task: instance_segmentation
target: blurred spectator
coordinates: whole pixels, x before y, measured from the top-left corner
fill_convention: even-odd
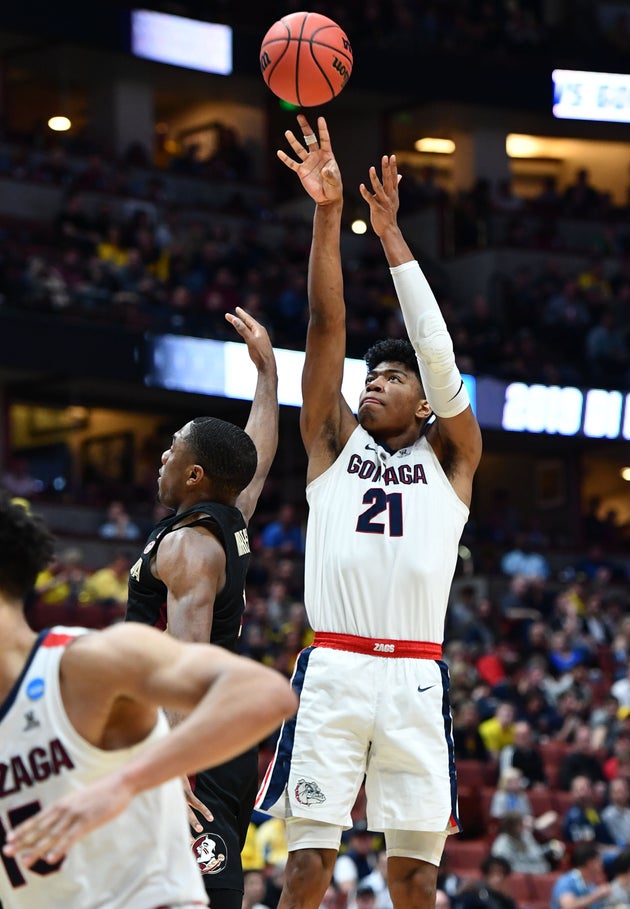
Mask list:
[[[595,751],[605,753],[611,752],[622,725],[622,721],[618,715],[619,702],[614,695],[610,694],[604,699],[602,704],[592,712],[590,723],[592,732],[591,740]]]
[[[478,880],[469,880],[464,883],[460,891],[452,900],[452,909],[518,909],[518,905],[510,894],[510,886],[509,877],[512,871],[510,863],[501,856],[488,855],[483,861],[480,868],[483,876]]]
[[[477,589],[474,584],[462,584],[452,596],[447,615],[447,625],[449,637],[464,638],[469,627],[474,624],[477,600]]]
[[[362,819],[355,822],[353,828],[349,831],[346,850],[339,855],[335,862],[333,877],[340,890],[349,895],[356,889],[358,882],[369,875],[374,867],[376,859],[373,847],[373,835],[368,829],[366,821]]]
[[[479,730],[479,713],[476,703],[472,700],[466,700],[454,709],[453,726],[454,751],[456,760],[471,760],[488,761],[490,756]]]
[[[603,791],[605,779],[601,761],[595,753],[592,740],[591,731],[587,723],[580,723],[576,729],[569,750],[562,758],[558,772],[558,787],[566,792],[572,789],[572,784],[575,779],[585,777],[594,785],[598,785],[598,791]]]
[[[437,886],[438,890],[444,891],[452,901],[461,890],[464,880],[460,875],[453,870],[453,861],[452,857],[453,853],[448,849],[443,852],[439,868],[438,869]]]
[[[87,575],[86,570],[83,565],[83,555],[80,549],[76,547],[68,547],[60,552],[49,566],[38,574],[35,585],[35,591],[38,601],[45,605],[55,605],[63,603],[70,605],[76,604]]]
[[[570,670],[584,663],[588,655],[588,651],[583,642],[575,639],[564,630],[553,631],[550,644],[549,659],[552,670],[559,676],[567,675]],[[567,678],[567,688],[569,683]]]
[[[586,335],[585,346],[585,357],[589,372],[589,377],[591,381],[605,387],[618,387],[627,383],[628,373],[630,362],[630,351],[627,339],[617,323],[613,311],[609,308],[605,308],[600,314],[596,322]]]
[[[617,700],[620,708],[630,709],[630,662],[628,664],[625,677],[619,679],[612,684],[610,692]]]
[[[531,725],[526,720],[518,720],[514,725],[514,738],[513,743],[505,746],[501,752],[499,764],[500,773],[506,772],[510,767],[518,770],[522,775],[522,786],[526,789],[548,786],[542,753],[533,736]]]
[[[242,909],[270,909],[263,902],[266,887],[264,874],[258,870],[249,870],[244,873],[244,889],[242,905]]]
[[[348,909],[375,909],[376,903],[376,894],[372,886],[360,881],[353,895],[347,902]]]
[[[541,553],[536,551],[530,534],[526,532],[518,532],[516,537],[515,546],[504,555],[501,561],[501,569],[503,573],[511,577],[519,576],[528,579],[538,579],[547,580],[551,574],[548,559]]]
[[[518,811],[509,811],[503,817],[499,826],[499,832],[491,847],[492,856],[500,856],[506,859],[510,864],[512,871],[531,874],[543,874],[552,870],[552,866],[548,859],[544,848],[536,839],[527,823],[524,815]]]
[[[630,846],[630,782],[623,776],[612,780],[609,787],[608,803],[602,810],[601,815],[617,846],[624,848]]]
[[[610,892],[606,906],[610,909],[619,909],[630,906],[630,849],[626,848],[617,856],[612,866],[613,877],[610,883]]]
[[[498,760],[502,748],[513,743],[514,739],[514,731],[515,709],[512,703],[503,702],[498,705],[493,716],[480,724],[479,731],[485,745],[492,758]]]
[[[605,902],[610,894],[610,886],[605,879],[601,857],[598,849],[593,843],[580,843],[574,850],[572,854],[572,869],[562,874],[553,886],[549,905],[551,909],[604,909]]]
[[[107,508],[106,517],[106,521],[99,527],[98,534],[102,539],[119,540],[135,540],[140,538],[141,534],[139,526],[135,524],[123,503],[119,501],[112,501]]]
[[[473,602],[473,619],[460,634],[461,639],[471,654],[478,654],[490,652],[495,648],[497,641],[501,635],[501,622],[495,602],[487,596],[481,596]]]
[[[508,589],[503,594],[500,599],[500,606],[501,614],[509,626],[508,635],[509,639],[517,644],[527,636],[532,623],[539,621],[544,617],[540,607],[546,608],[546,604],[540,600],[539,592],[544,595],[544,583],[539,579],[534,580],[521,574],[515,574],[510,580]]]
[[[259,825],[256,830],[256,842],[263,859],[265,866],[278,866],[286,863],[288,851],[286,835],[286,825],[284,819],[271,817]]]
[[[565,190],[563,200],[563,212],[567,215],[577,217],[593,217],[600,213],[601,201],[600,192],[591,184],[589,170],[581,167],[577,172],[575,181],[569,184]]]
[[[618,778],[622,777],[630,781],[630,729],[623,728],[619,731],[613,746],[613,752],[603,763],[603,771],[605,778],[609,781],[613,781]]]
[[[304,543],[302,527],[297,517],[297,509],[293,503],[284,503],[279,509],[276,519],[267,525],[263,530],[260,537],[260,543],[263,548],[271,550],[281,555],[304,554]]]
[[[375,896],[375,909],[392,909],[393,905],[391,895],[389,892],[387,878],[387,853],[385,849],[381,849],[377,854],[375,867],[367,876],[362,879],[361,885],[365,886],[369,886],[374,890]]]
[[[435,896],[435,909],[451,909],[451,898],[444,890],[438,889]]]
[[[114,607],[122,608],[126,607],[128,595],[128,576],[133,560],[127,552],[118,552],[106,566],[96,571],[87,578],[79,596],[79,602],[83,605],[94,603]]]
[[[603,820],[598,810],[595,792],[592,782],[587,776],[577,776],[572,780],[570,792],[572,800],[572,804],[562,819],[562,828],[564,839],[571,844],[592,842],[610,852],[615,849],[615,839]]]
[[[491,800],[489,813],[491,818],[499,819],[515,813],[523,817],[532,817],[533,813],[531,803],[524,789],[523,773],[515,767],[508,767],[500,771],[497,788]]]
[[[6,470],[2,476],[2,486],[13,496],[23,497],[27,499],[42,492],[44,488],[43,482],[31,474],[27,460],[24,458],[15,456],[10,459]]]

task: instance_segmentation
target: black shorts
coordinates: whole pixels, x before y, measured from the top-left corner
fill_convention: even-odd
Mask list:
[[[254,748],[223,765],[197,774],[192,787],[196,797],[208,807],[215,819],[210,823],[197,813],[204,832],[191,831],[194,838],[193,851],[208,893],[219,890],[229,890],[243,892],[243,873],[241,861],[241,852],[244,845],[258,788],[258,749]]]

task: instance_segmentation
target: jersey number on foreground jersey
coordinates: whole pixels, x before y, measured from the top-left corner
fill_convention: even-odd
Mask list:
[[[377,534],[385,534],[386,524],[376,520],[377,516],[387,513],[389,537],[399,537],[403,535],[402,493],[396,493],[386,494],[381,488],[372,488],[363,495],[363,504],[370,505],[358,518],[356,528],[357,532]]]
[[[2,849],[6,841],[6,828],[0,820],[0,857],[5,868],[9,879],[14,889],[28,883],[20,871],[17,861],[3,854]],[[8,818],[10,826],[14,828],[41,810],[41,805],[38,801],[34,801],[8,811]],[[58,871],[64,859],[52,864],[40,859],[29,869],[35,873],[43,876]]]

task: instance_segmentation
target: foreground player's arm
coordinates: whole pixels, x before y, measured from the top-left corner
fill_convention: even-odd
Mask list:
[[[236,501],[236,506],[243,515],[245,522],[249,523],[276,453],[278,441],[278,425],[277,368],[273,348],[266,329],[244,310],[237,306],[236,317],[230,313],[226,314],[226,318],[244,339],[247,345],[250,357],[257,370],[257,383],[248,421],[245,430],[255,444],[257,452],[257,469],[252,481],[239,495]]]
[[[300,415],[301,434],[309,458],[308,481],[324,470],[338,454],[356,425],[356,421],[341,393],[346,342],[345,321],[346,317],[340,249],[341,219],[343,204],[343,185],[338,166],[333,154],[326,122],[322,116],[318,118],[318,138],[305,116],[299,115],[297,119],[306,141],[306,149],[290,130],[285,133],[298,162],[281,151],[277,151],[279,158],[298,175],[306,191],[316,203],[308,273],[309,319],[306,343],[306,353],[302,377],[303,404]]]
[[[147,626],[127,622],[76,639],[63,655],[61,669],[62,696],[68,717],[78,732],[94,746],[109,749],[131,745],[145,738],[155,724],[157,706],[164,706],[188,716],[166,737],[152,743],[118,769],[86,787],[64,797],[8,834],[5,854],[18,857],[28,868],[41,856],[51,863],[60,860],[78,839],[123,812],[134,796],[182,774],[189,774],[230,760],[268,735],[297,710],[296,698],[287,680],[277,672],[246,658],[238,657],[212,645],[184,644]]]
[[[371,194],[363,183],[360,187],[361,196],[368,202],[373,229],[380,239],[390,268],[409,338],[417,354],[421,378],[426,397],[436,417],[437,438],[431,438],[431,442],[438,450],[438,457],[442,448],[454,449],[456,453],[454,473],[451,477],[454,486],[463,499],[470,499],[470,482],[481,457],[481,433],[470,404],[467,390],[455,361],[451,337],[434,295],[427,281],[403,236],[397,221],[399,201],[398,186],[399,179],[395,156],[384,156],[382,160],[382,181],[378,176],[374,167],[370,167]]]

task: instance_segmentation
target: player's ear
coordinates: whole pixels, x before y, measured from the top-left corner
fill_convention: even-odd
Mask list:
[[[197,464],[194,464],[190,467],[188,475],[187,484],[193,486],[197,486],[202,481],[205,476],[204,468]]]
[[[432,410],[428,402],[425,398],[421,398],[416,409],[415,414],[418,419],[427,419],[432,415]]]

